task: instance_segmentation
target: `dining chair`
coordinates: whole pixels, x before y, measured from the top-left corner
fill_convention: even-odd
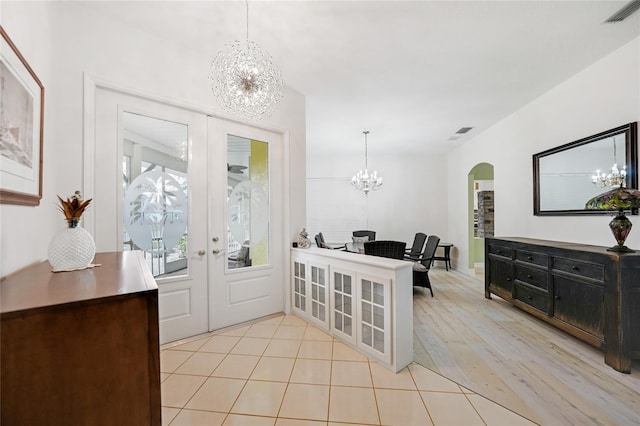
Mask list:
[[[390,241],[380,240],[378,241],[370,241],[364,243],[364,254],[369,255],[398,259],[402,260],[404,257],[406,246],[406,242]]]
[[[342,250],[346,250],[346,244],[335,246],[329,246],[325,241],[322,232],[317,233],[314,238],[316,242],[316,245],[320,248],[333,249]]]
[[[413,286],[417,286],[429,289],[432,297],[433,297],[433,291],[428,274],[437,248],[440,240],[440,238],[434,235],[430,235],[427,239],[424,250],[418,258],[414,260],[413,269]]]
[[[358,231],[353,231],[352,236],[355,237],[368,237],[368,241],[374,241],[376,236],[376,232],[375,231],[367,230],[356,230]]]
[[[414,237],[413,243],[410,249],[405,249],[405,259],[413,260],[418,258],[422,252],[427,238],[427,235],[421,232],[417,232]]]
[[[251,266],[250,251],[249,246],[249,242],[247,239],[241,246],[240,250],[228,256],[228,260],[229,268],[239,268],[249,266]]]

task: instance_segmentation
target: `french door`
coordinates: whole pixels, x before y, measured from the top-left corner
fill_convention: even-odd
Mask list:
[[[159,315],[161,344],[208,331],[207,236],[207,129],[206,116],[169,105],[114,91],[98,89],[96,93],[95,116],[96,128],[94,172],[94,194],[84,194],[93,198],[94,229],[97,251],[142,250],[159,288]]]
[[[284,307],[283,258],[286,248],[282,240],[282,135],[212,117],[175,106],[99,87],[95,91],[95,137],[86,166],[91,169],[93,193],[82,194],[95,200],[86,225],[95,236],[97,251],[142,250],[159,287],[160,341],[166,343],[280,311]]]
[[[211,207],[210,212],[211,231],[210,284],[210,323],[213,330],[281,311],[284,307],[284,284],[283,279],[284,257],[287,247],[283,240],[283,142],[281,134],[217,118],[210,118],[209,124],[210,152],[209,162]]]

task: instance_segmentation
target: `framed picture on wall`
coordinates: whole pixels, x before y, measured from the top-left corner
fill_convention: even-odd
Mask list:
[[[7,34],[2,26],[0,26],[0,100],[0,203],[35,206],[39,204],[42,197],[43,118],[44,106],[44,87],[36,75]]]

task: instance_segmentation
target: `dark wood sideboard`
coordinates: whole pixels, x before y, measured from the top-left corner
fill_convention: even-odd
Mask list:
[[[0,280],[0,368],[1,372],[0,395],[0,422],[7,425],[161,425],[158,311],[158,288],[140,252],[97,253],[94,262],[103,266],[80,271],[53,273],[47,261],[26,268]]]
[[[485,297],[490,299],[492,293],[497,295],[529,313],[604,351],[606,364],[621,372],[630,373],[632,359],[640,358],[640,253],[619,254],[607,251],[605,247],[521,238],[485,238]]]

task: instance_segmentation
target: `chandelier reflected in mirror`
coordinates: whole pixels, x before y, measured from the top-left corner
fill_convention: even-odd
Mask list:
[[[246,41],[234,41],[226,44],[225,49],[219,52],[212,62],[210,77],[213,92],[219,105],[227,111],[244,118],[260,120],[264,115],[269,116],[276,108],[278,103],[283,97],[283,83],[279,70],[274,66],[271,56],[256,43],[249,40],[249,10],[248,1],[246,1]]]
[[[353,186],[357,189],[361,191],[366,195],[372,190],[376,190],[383,184],[382,177],[378,175],[377,171],[370,173],[368,170],[368,148],[367,137],[370,131],[363,131],[365,138],[365,169],[357,172],[353,177],[351,182]]]
[[[620,170],[617,163],[617,153],[615,136],[612,137],[613,143],[614,163],[609,174],[604,173],[599,170],[592,176],[592,181],[595,186],[599,188],[619,186],[623,188],[626,184],[626,165],[623,165],[622,169]]]

